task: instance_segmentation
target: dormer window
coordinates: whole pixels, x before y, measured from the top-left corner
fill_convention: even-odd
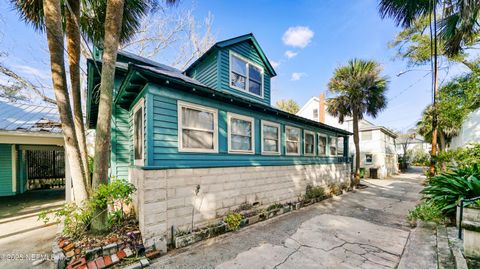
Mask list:
[[[263,69],[259,66],[251,62],[237,54],[230,52],[230,87],[246,92],[259,97],[263,97]]]

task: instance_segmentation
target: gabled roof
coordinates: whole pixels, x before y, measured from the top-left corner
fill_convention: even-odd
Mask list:
[[[252,33],[247,34],[236,37],[222,41],[216,43],[206,52],[198,59],[188,67],[184,72],[187,73],[214,51],[223,48],[239,43],[247,41],[252,43],[265,65],[272,77],[276,76],[276,72],[266,56],[264,52],[261,48],[258,42]]]
[[[33,132],[40,132],[59,133],[62,131],[59,117],[58,109],[53,106],[42,106],[26,104],[20,104],[0,101],[0,131],[10,131]]]

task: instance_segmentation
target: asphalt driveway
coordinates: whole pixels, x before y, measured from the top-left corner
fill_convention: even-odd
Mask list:
[[[273,219],[250,226],[235,233],[231,233],[207,240],[183,249],[175,250],[160,258],[151,266],[154,268],[246,268],[250,269],[265,268],[396,268],[400,261],[411,231],[405,217],[410,209],[414,207],[420,198],[421,182],[422,178],[420,168],[386,180],[366,180],[368,188],[352,192]],[[427,252],[422,254],[427,262],[435,260],[434,253]]]

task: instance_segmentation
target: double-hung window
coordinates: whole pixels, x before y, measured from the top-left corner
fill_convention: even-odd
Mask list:
[[[286,154],[289,155],[300,155],[300,148],[301,130],[298,128],[293,127],[289,126],[285,126],[286,146]]]
[[[251,94],[259,97],[263,97],[263,69],[259,66],[232,52],[230,54],[230,87],[244,91]]]
[[[210,108],[188,103],[178,101],[178,124],[179,146],[179,151],[184,152],[218,152],[218,113],[216,109]]]
[[[254,127],[254,118],[244,116],[231,113],[228,113],[228,128],[229,138],[228,142],[229,152],[234,153],[248,153],[252,154],[255,152]]]
[[[329,137],[330,154],[332,156],[338,155],[337,154],[337,137]]]
[[[318,137],[318,155],[321,156],[326,156],[327,154],[327,150],[326,152],[327,146],[327,137],[324,135],[319,134]]]
[[[144,165],[144,100],[142,97],[138,102],[133,109],[133,137],[134,159],[134,165]]]
[[[280,125],[276,123],[266,121],[262,121],[261,124],[261,132],[262,144],[261,142],[262,150],[262,154],[269,155],[279,155],[280,153]]]
[[[338,141],[337,154],[339,156],[343,156],[344,154],[344,137],[338,137]]]
[[[305,130],[304,133],[304,155],[313,156],[315,155],[315,133],[310,131]]]

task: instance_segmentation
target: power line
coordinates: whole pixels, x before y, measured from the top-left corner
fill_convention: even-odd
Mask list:
[[[397,98],[407,91],[408,90],[410,89],[422,80],[428,75],[432,72],[429,72],[425,74],[425,75],[418,79],[407,87],[399,92],[398,94],[388,100],[388,102],[389,102]]]

